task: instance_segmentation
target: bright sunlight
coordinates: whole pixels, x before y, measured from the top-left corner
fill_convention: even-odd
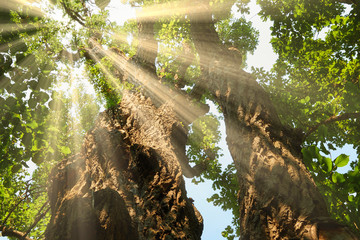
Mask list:
[[[360,239],[360,179],[359,156],[360,80],[358,3],[350,0],[298,1],[194,0],[7,0],[0,7],[0,239],[93,240],[132,239]]]

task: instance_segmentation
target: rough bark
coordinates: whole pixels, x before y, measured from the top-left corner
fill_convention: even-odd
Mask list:
[[[184,169],[190,169],[184,158],[186,131],[178,119],[185,119],[188,124],[196,117],[183,114],[183,108],[192,104],[183,104],[187,99],[180,95],[178,100],[154,79],[157,45],[153,38],[153,22],[139,21],[140,47],[134,61],[115,61],[119,72],[119,79],[143,86],[142,91],[148,98],[132,93],[125,93],[121,104],[118,108],[110,110],[100,116],[95,128],[86,135],[82,153],[61,162],[53,171],[49,190],[52,218],[46,232],[46,239],[200,239],[202,228],[202,218],[186,195],[182,174]],[[241,56],[235,51],[223,48],[215,31],[207,0],[191,1],[198,5],[203,4],[201,14],[194,13],[190,14],[192,36],[200,58],[202,77],[193,90],[192,97],[198,99],[204,91],[209,91],[220,106],[224,114],[229,149],[235,163],[240,185],[239,195],[241,231],[242,239],[336,239],[356,239],[344,226],[329,219],[325,203],[301,159],[300,144],[301,135],[292,130],[282,126],[268,96],[252,77],[240,69]],[[170,98],[175,106],[166,103]]]
[[[81,153],[63,161],[53,170],[50,182],[49,195],[52,217],[46,232],[46,239],[87,239],[133,239],[200,239],[202,228],[202,218],[186,194],[182,172],[176,150],[173,133],[181,126],[170,104],[165,104],[159,108],[155,108],[149,99],[137,94],[125,92],[120,106],[100,114],[95,126],[86,136]]]
[[[240,208],[241,239],[356,239],[354,235],[345,227],[330,219],[325,203],[303,162],[300,147],[302,135],[294,130],[281,125],[270,99],[266,93],[251,75],[241,70],[238,53],[224,48],[220,42],[214,26],[208,1],[195,1],[196,6],[203,4],[202,9],[208,9],[199,14],[190,14],[191,28],[192,37],[201,60],[202,80],[200,87],[206,84],[208,89],[223,111],[226,127],[227,136],[226,140],[236,167],[240,188],[238,197]]]

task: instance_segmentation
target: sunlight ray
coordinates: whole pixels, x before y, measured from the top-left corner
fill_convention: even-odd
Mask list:
[[[113,75],[105,65],[101,63],[101,60],[98,56],[97,58],[96,52],[92,51],[94,50],[89,49],[88,52],[90,56],[99,66],[104,72],[107,77],[107,78],[110,82],[111,86],[113,86],[120,95],[123,88],[120,83],[120,81],[113,76]]]
[[[64,70],[64,73],[58,72],[60,73],[55,82],[53,87],[55,95],[53,93],[49,106],[51,109],[49,116],[49,121],[46,129],[48,129],[46,136],[46,140],[48,141],[50,147],[54,149],[52,158],[58,159],[61,151],[58,147],[65,143],[60,143],[65,140],[61,138],[65,136],[69,136],[70,132],[69,131],[69,127],[63,128],[63,124],[71,124],[71,119],[66,119],[68,115],[65,113],[70,109],[65,109],[67,108],[66,103],[66,99],[70,96],[66,96],[69,92],[70,87],[66,84],[69,80],[68,74]],[[49,161],[52,159],[48,159],[45,161]]]
[[[79,107],[79,96],[77,92],[76,91],[76,82],[78,81],[76,71],[75,73],[74,68],[71,68],[70,73],[70,84],[69,88],[70,92],[70,103],[71,105],[69,111],[70,109],[70,120],[72,128],[73,131],[74,129],[74,133],[80,131],[79,127],[77,124],[77,120],[78,116],[76,116],[76,108]],[[82,138],[80,134],[72,134],[73,142],[75,146],[81,146]],[[81,149],[76,149],[77,151]]]
[[[161,41],[157,41],[159,42],[159,46],[153,44],[145,41],[143,41],[141,47],[142,49],[151,54],[157,55],[160,48],[166,45],[161,45],[162,43]],[[194,60],[194,56],[191,54],[181,54],[177,56],[176,59],[181,61],[184,62],[191,62]],[[119,41],[122,43],[129,44],[128,37],[127,35],[123,34],[114,33],[113,36],[114,39]],[[138,40],[140,39],[135,39]]]
[[[11,42],[5,43],[0,45],[0,51],[3,52],[8,52],[9,49],[12,48],[16,49],[18,47],[24,43],[23,39],[19,39],[21,38],[14,40]]]
[[[135,19],[143,21],[153,21],[159,18],[169,18],[173,16],[181,16],[189,14],[197,14],[200,18],[202,14],[209,13],[209,5],[196,3],[192,1],[171,1],[173,2],[161,3],[156,3],[152,5],[146,6],[141,9],[137,11]],[[212,10],[212,13],[220,13],[225,11],[226,3],[224,7],[223,3]],[[186,21],[186,18],[181,19]]]
[[[63,108],[61,97],[54,99],[51,102],[51,109],[49,116],[50,121],[47,124],[47,131],[45,135],[46,136],[45,138],[49,145],[49,147],[53,149],[53,159],[57,159],[58,157],[59,152],[57,151],[57,147],[60,140],[61,134],[61,121],[62,117],[61,115]],[[45,159],[45,161],[51,161],[51,159]],[[58,93],[61,94],[61,92]]]
[[[44,17],[44,13],[42,12],[40,8],[33,5],[34,1],[32,0],[9,0],[7,1],[2,1],[1,6],[1,8],[11,10],[17,11],[18,10],[20,6],[24,6],[28,7],[29,14],[32,16]]]
[[[23,24],[12,23],[9,23],[5,24],[0,24],[1,34],[15,32],[19,30],[25,31],[23,30],[29,30],[38,29],[39,27],[46,26],[45,24],[37,24],[37,26],[32,25],[34,24],[29,23]]]
[[[152,43],[143,41],[142,45],[142,49],[143,49],[151,54],[152,54],[156,55],[158,51],[158,47]],[[123,34],[114,34],[113,36],[114,38],[122,43],[129,44],[128,37],[127,35]],[[135,40],[139,40],[138,38]]]
[[[102,55],[107,56],[112,60],[117,68],[122,71],[125,76],[129,76],[132,82],[136,86],[140,85],[144,87],[144,89],[152,95],[156,97],[160,103],[173,102],[176,111],[181,117],[190,122],[198,115],[198,113],[204,111],[190,101],[184,94],[185,93],[176,92],[170,88],[160,83],[158,79],[148,72],[134,63],[126,60],[125,56],[117,55],[112,52],[108,50],[103,50],[101,46],[96,41],[92,40],[97,49]],[[111,81],[117,81],[105,67],[104,72],[106,69],[106,74],[109,74]],[[91,55],[98,62],[100,61],[98,57],[94,54]]]
[[[112,36],[114,39],[120,41],[122,43],[128,43],[128,36],[126,34],[120,33],[122,34],[116,33],[115,32]]]

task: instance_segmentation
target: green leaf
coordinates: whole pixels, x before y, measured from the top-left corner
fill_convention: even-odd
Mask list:
[[[29,107],[31,108],[35,108],[37,104],[37,100],[33,98],[30,98],[28,101]]]
[[[321,158],[320,162],[323,169],[328,173],[332,170],[333,166],[332,164],[332,160],[329,158],[325,157],[321,157]]]
[[[37,88],[38,84],[38,82],[34,80],[32,80],[28,82],[28,86],[33,90],[35,90]]]
[[[321,142],[320,147],[321,151],[326,154],[329,155],[330,153],[326,148],[323,142],[322,144]]]
[[[313,146],[308,147],[309,153],[310,153],[312,158],[318,158],[322,155],[319,154],[319,148],[317,148],[317,147],[313,145]]]
[[[21,164],[27,168],[29,168],[28,164],[24,161],[22,161]]]
[[[312,161],[312,155],[308,148],[304,148],[302,149],[303,159],[304,161],[307,166],[311,166],[310,164]]]
[[[60,152],[65,155],[67,155],[71,153],[71,151],[69,147],[67,146],[61,146],[60,148]]]
[[[306,98],[300,100],[299,102],[303,104],[304,104],[310,101],[310,97],[308,96],[304,97]]]
[[[351,202],[355,201],[354,200],[354,196],[353,195],[349,195],[348,197],[348,201]]]
[[[345,182],[345,178],[344,175],[337,172],[334,172],[332,175],[332,181],[335,183],[340,183]]]
[[[27,126],[33,129],[37,128],[38,126],[37,122],[34,120],[31,122],[26,124]]]
[[[38,145],[38,140],[36,139],[34,140],[33,140],[32,144],[31,151],[35,152],[39,150]]]
[[[41,154],[41,152],[37,151],[39,152],[36,152],[32,158],[32,160],[36,165],[40,165],[44,160],[44,158]]]
[[[336,149],[333,145],[334,144],[329,143],[328,145],[329,149],[333,150],[337,150]]]
[[[338,156],[335,160],[335,165],[338,167],[343,167],[347,165],[349,161],[349,156],[345,154],[342,154]]]
[[[17,173],[22,167],[22,165],[21,164],[17,164],[13,166],[11,170],[13,174],[14,173]]]
[[[10,188],[11,186],[11,181],[7,178],[6,177],[3,183],[4,187],[6,188]]]
[[[327,138],[328,133],[328,129],[325,125],[321,125],[318,129],[318,133],[321,140],[325,141],[326,136]],[[325,153],[328,154],[330,153]]]
[[[348,174],[348,176],[353,178],[354,177],[358,176],[359,172],[359,168],[360,167],[356,166],[353,171],[349,171]]]

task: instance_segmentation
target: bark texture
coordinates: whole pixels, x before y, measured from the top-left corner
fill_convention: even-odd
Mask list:
[[[136,56],[131,61],[115,54],[107,55],[114,61],[116,70],[115,77],[141,87],[143,95],[125,92],[120,106],[101,114],[94,129],[87,133],[81,153],[60,163],[53,171],[50,182],[49,193],[52,217],[46,232],[46,239],[168,239],[200,239],[202,228],[202,219],[192,202],[187,198],[182,173],[193,176],[193,170],[188,164],[185,154],[186,130],[181,123],[189,124],[198,116],[207,111],[205,106],[196,109],[187,97],[178,92],[170,90],[157,81],[155,71],[157,44],[154,38],[153,21],[138,21],[140,46]],[[251,75],[240,69],[242,56],[235,50],[223,48],[215,29],[208,0],[190,1],[201,12],[193,12],[188,15],[191,23],[192,38],[200,58],[202,76],[192,91],[191,96],[198,100],[206,90],[211,93],[223,111],[226,125],[228,147],[236,166],[240,187],[239,194],[241,239],[357,239],[345,227],[330,219],[324,201],[302,161],[300,146],[302,135],[282,125],[267,94]],[[94,51],[89,49],[90,57],[102,58],[107,52],[94,42]]]
[[[86,134],[81,154],[72,157],[61,162],[52,172],[50,181],[49,194],[52,216],[46,232],[46,239],[82,239],[86,240],[117,239],[200,239],[202,231],[202,218],[186,194],[182,171],[176,151],[176,143],[173,136],[182,126],[178,121],[171,105],[166,104],[156,109],[149,99],[137,94],[125,92],[120,106],[100,114],[95,127]]]
[[[194,1],[197,6],[202,5],[203,12],[190,14],[191,28],[192,37],[200,57],[201,70],[203,75],[199,89],[206,85],[223,111],[226,127],[228,146],[236,167],[240,188],[238,197],[240,208],[241,239],[356,239],[354,235],[345,227],[330,219],[325,202],[304,164],[302,158],[300,145],[302,140],[301,132],[282,126],[268,95],[252,76],[240,69],[241,57],[237,51],[232,51],[223,47],[215,30],[211,12],[208,1]]]

